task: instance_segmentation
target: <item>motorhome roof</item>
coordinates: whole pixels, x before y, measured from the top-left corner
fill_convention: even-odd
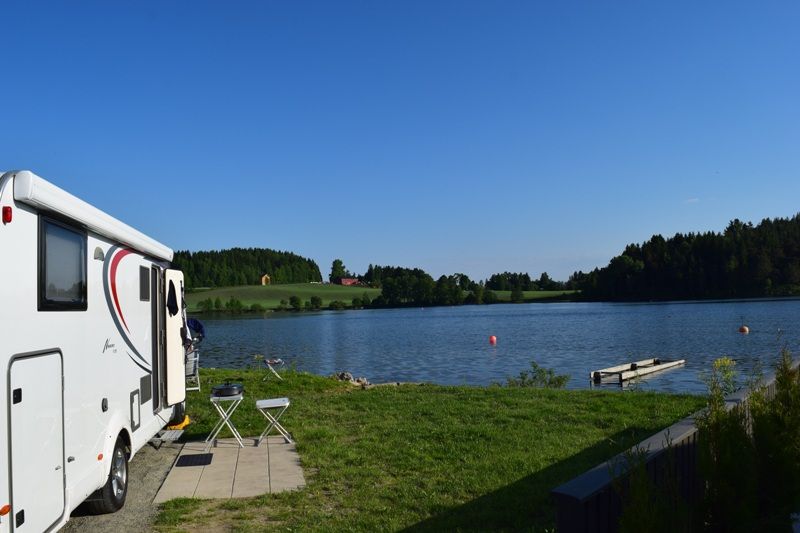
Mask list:
[[[37,208],[57,213],[80,223],[93,232],[119,242],[155,258],[171,261],[173,257],[173,251],[168,247],[63,190],[42,178],[29,171],[12,171],[0,178],[10,175],[14,180],[14,199]]]

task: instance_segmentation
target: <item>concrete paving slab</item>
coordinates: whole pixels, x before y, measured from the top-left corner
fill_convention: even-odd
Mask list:
[[[187,493],[194,494],[202,473],[202,467],[177,467],[173,464],[172,470],[168,474],[161,487],[155,496],[154,503],[162,503],[168,500],[180,497],[186,497]]]
[[[263,440],[259,446],[255,446],[256,440],[252,438],[244,438],[245,447],[241,449],[235,439],[219,439],[214,447],[208,448],[204,442],[186,443],[153,502],[160,503],[177,497],[200,498],[227,498],[250,497],[289,490],[298,490],[306,485],[299,456],[294,443],[286,443],[281,436],[272,436]],[[208,453],[212,454],[209,461]]]

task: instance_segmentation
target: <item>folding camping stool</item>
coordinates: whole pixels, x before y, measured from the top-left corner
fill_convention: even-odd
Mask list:
[[[216,424],[209,435],[205,440],[206,445],[205,449],[206,453],[214,444],[216,438],[222,429],[227,426],[238,443],[240,448],[244,447],[241,435],[231,421],[231,417],[236,409],[243,400],[243,394],[231,396],[210,396],[210,401],[220,416],[220,420]],[[230,402],[230,405],[226,408],[221,407],[221,402]]]
[[[277,366],[281,367],[285,365],[285,362],[280,358],[273,358],[271,359],[263,359],[264,363],[270,372],[276,377],[283,382],[284,377],[283,379],[274,367]],[[265,380],[269,377],[269,373],[262,378],[262,381],[267,381]]]
[[[279,423],[279,419],[288,408],[290,404],[290,400],[284,397],[280,398],[257,400],[256,407],[269,422],[267,427],[260,436],[256,444],[257,446],[261,444],[262,440],[269,435],[270,431],[274,428],[282,435],[287,443],[292,443],[293,441],[287,430]],[[277,410],[277,415],[273,416],[270,410]]]

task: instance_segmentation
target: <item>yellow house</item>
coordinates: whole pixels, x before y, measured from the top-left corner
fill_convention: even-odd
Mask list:
[[[270,285],[271,281],[271,279],[269,275],[268,274],[264,274],[261,279],[261,282],[262,286],[266,285]]]

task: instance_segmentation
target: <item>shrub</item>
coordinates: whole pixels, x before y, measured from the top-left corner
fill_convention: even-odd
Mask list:
[[[776,367],[775,397],[769,401],[765,401],[760,396],[751,406],[754,448],[756,452],[760,492],[759,506],[761,510],[761,524],[771,530],[792,530],[787,518],[800,507],[800,372],[792,369],[792,361],[790,353],[784,348]]]
[[[755,449],[747,430],[745,409],[726,409],[725,397],[736,389],[735,361],[725,357],[713,361],[711,373],[704,377],[709,389],[708,408],[695,420],[699,431],[698,462],[701,475],[705,481],[704,499],[700,515],[700,524],[713,524],[713,530],[726,531],[751,531],[757,521],[757,485],[752,482],[742,483],[742,480],[757,480]]]
[[[510,297],[510,301],[513,303],[519,303],[523,302],[523,296],[524,298],[523,292],[521,288],[517,286],[511,291]]]
[[[705,494],[702,521],[719,531],[791,530],[790,514],[800,508],[800,374],[792,368],[791,354],[784,348],[776,366],[775,395],[767,400],[764,387],[758,382],[753,387],[746,404],[727,409],[723,398],[735,387],[734,363],[726,358],[715,361],[709,381],[709,405],[707,411],[696,421],[700,432],[699,465],[705,481]]]
[[[775,395],[768,399],[759,372],[752,380],[746,402],[732,406],[726,405],[726,396],[735,391],[737,384],[735,362],[727,357],[716,360],[705,378],[709,392],[707,409],[695,419],[699,433],[697,443],[699,472],[703,499],[691,515],[697,531],[792,531],[791,515],[800,507],[800,371],[792,368],[792,357],[784,348],[776,366]],[[670,530],[685,530],[683,504],[678,495],[676,479],[671,476],[672,466],[654,476],[661,480],[657,488],[652,482],[654,472],[645,473],[644,456],[639,451],[625,455],[631,465],[628,490],[615,479],[615,485],[623,500],[624,509],[619,524],[619,531],[643,531]]]
[[[320,296],[315,296],[310,297],[310,304],[311,308],[315,310],[319,310],[321,308],[322,304],[322,300]]]
[[[266,311],[266,309],[262,304],[258,303],[255,303],[250,306],[249,310],[252,312],[262,313]]]
[[[294,295],[290,297],[289,302],[290,306],[295,310],[300,310],[302,307],[302,301],[299,296],[295,295]]]
[[[541,367],[535,361],[531,361],[531,370],[521,372],[517,378],[507,378],[507,387],[522,387],[545,388],[563,388],[569,380],[569,375],[556,375],[554,370]]]
[[[231,312],[239,313],[243,311],[244,307],[243,303],[235,297],[231,297],[225,304],[225,309]]]
[[[329,309],[334,310],[341,310],[345,309],[346,305],[345,302],[344,302],[336,300],[329,303]]]
[[[214,303],[211,298],[207,298],[198,302],[197,307],[199,311],[204,312],[211,312],[214,308]]]

